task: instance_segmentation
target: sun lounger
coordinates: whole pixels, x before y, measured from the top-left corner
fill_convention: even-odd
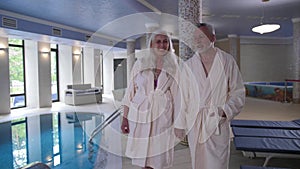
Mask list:
[[[259,137],[247,137],[237,136],[235,137],[234,138],[234,144],[237,150],[240,150],[246,152],[251,152],[253,155],[253,157],[257,157],[258,152],[259,153],[265,157],[267,157],[263,166],[267,166],[268,161],[272,158],[277,157],[300,158],[300,139],[281,138]]]
[[[289,168],[285,168],[271,167],[267,167],[253,166],[241,166],[240,169],[287,169]]]
[[[296,139],[300,139],[300,130],[282,129],[264,128],[256,128],[238,127],[232,127],[232,131],[234,136],[237,137],[241,136],[248,137],[262,137],[281,138],[285,138]]]
[[[300,129],[300,119],[291,121],[274,121],[256,120],[237,120],[237,119],[231,121],[231,127],[239,127],[258,128],[262,128],[287,129]]]
[[[238,150],[242,150],[256,152],[264,152],[281,153],[300,154],[300,139],[296,139],[278,138],[271,138],[251,137],[234,137],[234,141],[236,149]]]

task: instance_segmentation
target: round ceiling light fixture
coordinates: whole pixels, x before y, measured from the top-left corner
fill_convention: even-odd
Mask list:
[[[263,34],[273,32],[279,29],[280,29],[280,25],[278,24],[262,24],[257,26],[256,26],[252,28],[252,31],[256,33]]]
[[[272,23],[274,24],[263,24],[264,14],[264,6],[262,6],[262,12],[261,23],[258,25],[252,28],[252,31],[256,33],[263,34],[273,32],[279,29],[280,29],[280,25],[278,24]],[[270,0],[262,0],[262,2],[267,2]]]

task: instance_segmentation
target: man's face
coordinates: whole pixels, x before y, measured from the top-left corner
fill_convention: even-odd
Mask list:
[[[201,27],[195,30],[193,40],[195,49],[194,50],[198,51],[200,53],[204,51],[205,51],[211,47],[215,39],[214,35],[211,34],[207,28],[208,27]]]
[[[154,50],[154,53],[159,56],[163,56],[167,54],[169,49],[169,44],[170,46],[168,38],[166,35],[159,35],[159,34],[155,36],[153,41],[151,43],[151,48],[155,49]]]

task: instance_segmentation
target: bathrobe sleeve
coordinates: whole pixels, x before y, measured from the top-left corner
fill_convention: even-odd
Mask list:
[[[186,62],[181,62],[179,66],[179,71],[177,75],[178,76],[176,92],[175,96],[174,111],[175,118],[174,119],[174,127],[180,129],[184,129],[189,130],[192,124],[187,122],[191,119],[195,118],[199,109],[199,104],[191,104],[191,102],[200,102],[200,98],[198,88],[195,88],[196,85],[197,87],[197,83],[194,77],[194,76]]]
[[[237,65],[233,57],[230,55],[224,52],[223,55],[225,55],[226,64],[225,65],[225,69],[227,77],[228,89],[228,93],[225,105],[223,106],[223,110],[226,114],[227,120],[231,120],[237,115],[240,113],[245,103],[245,90],[241,74]]]
[[[181,90],[179,86],[179,79],[177,78],[176,77],[171,87],[171,91],[173,96],[174,114],[174,127],[180,129],[185,129],[186,123],[186,121],[184,113],[181,109],[182,109],[181,98]]]

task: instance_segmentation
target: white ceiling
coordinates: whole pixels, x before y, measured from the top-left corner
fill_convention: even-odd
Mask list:
[[[135,37],[145,32],[145,23],[156,23],[163,24],[164,28],[175,34],[178,30],[177,26],[178,6],[178,0],[59,0],[55,1],[51,0],[8,0],[10,1],[0,0],[0,12],[7,14],[5,15],[20,14],[19,16],[26,16],[43,20],[51,23],[55,23],[67,26],[75,29],[93,33],[97,32],[104,36],[112,37],[112,39],[125,39],[131,37]],[[235,34],[239,36],[257,36],[280,37],[291,37],[293,34],[293,27],[292,18],[300,18],[300,0],[271,0],[265,3],[260,0],[203,0],[202,12],[203,16],[203,21],[213,24],[216,29],[218,39],[226,37],[230,34]],[[260,23],[264,11],[263,23],[280,23],[281,29],[272,33],[261,35],[251,32],[252,27]]]

